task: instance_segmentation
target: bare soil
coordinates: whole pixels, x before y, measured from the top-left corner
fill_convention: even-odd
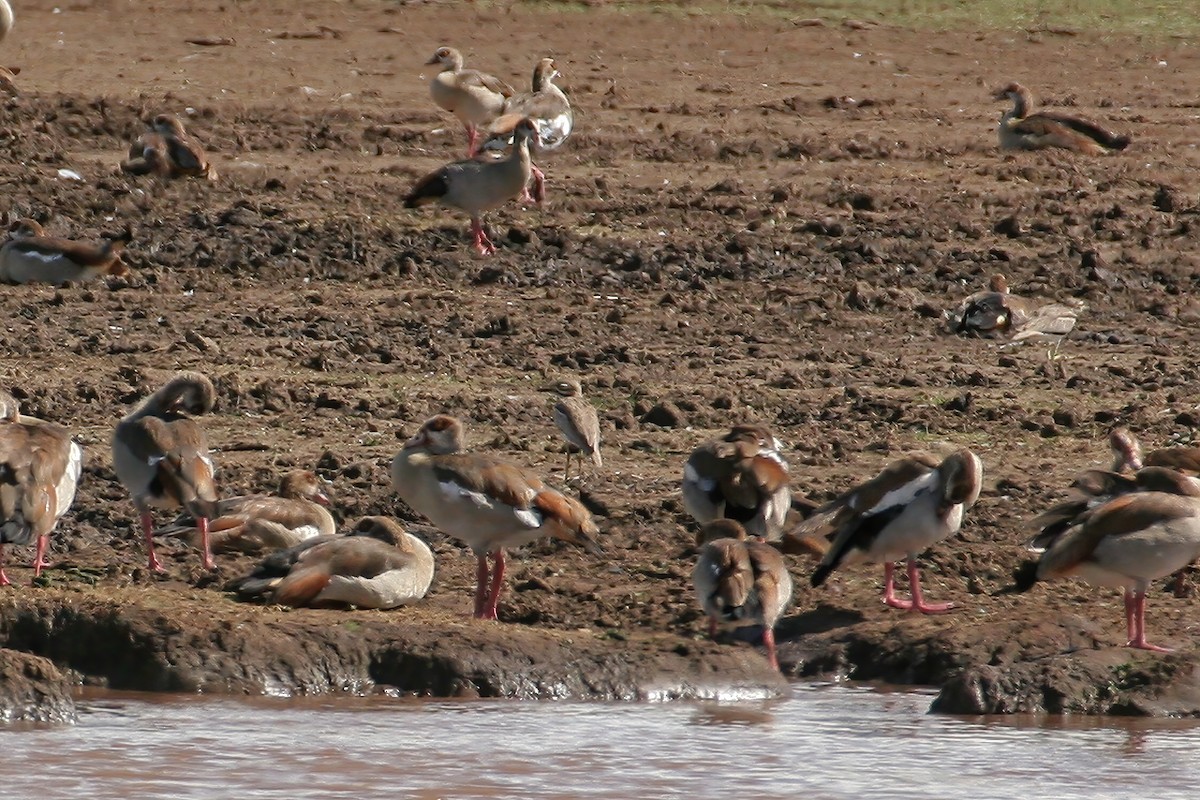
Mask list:
[[[818,591],[807,586],[812,561],[793,560],[798,593],[779,630],[786,673],[947,685],[941,707],[953,711],[1059,710],[1194,713],[1195,599],[1156,589],[1149,603],[1149,637],[1181,651],[1168,657],[1125,651],[1120,594],[1069,582],[1006,594],[1033,517],[1082,469],[1108,464],[1104,435],[1115,421],[1131,426],[1151,447],[1191,438],[1200,416],[1196,106],[1200,59],[1187,41],[996,31],[933,34],[892,28],[800,27],[781,16],[372,2],[211,3],[88,1],[20,10],[2,60],[21,67],[21,96],[5,101],[0,119],[2,210],[43,220],[52,234],[87,239],[133,226],[129,278],[79,287],[0,287],[0,377],[34,414],[72,426],[88,453],[78,498],[56,534],[47,585],[29,588],[30,571],[11,567],[16,586],[0,597],[0,630],[10,646],[49,656],[89,680],[164,689],[319,691],[375,680],[415,692],[644,697],[653,681],[778,686],[749,646],[708,643],[690,584],[692,527],[677,494],[683,461],[694,446],[743,419],[768,423],[787,444],[796,492],[821,501],[907,452],[944,442],[973,447],[985,462],[985,491],[959,534],[923,558],[928,596],[960,605],[952,614],[921,619],[880,606],[880,568],[847,568]],[[196,552],[167,544],[167,578],[147,576],[131,503],[110,469],[109,434],[128,407],[180,368],[202,370],[217,382],[220,406],[206,422],[224,494],[270,490],[289,466],[315,467],[335,482],[339,518],[393,513],[430,540],[439,568],[427,602],[389,614],[267,609],[235,603],[219,587],[251,562],[224,556],[215,575],[202,573]],[[475,565],[467,550],[416,519],[390,492],[386,463],[427,415],[450,411],[466,420],[471,447],[499,452],[562,485],[562,444],[539,386],[561,372],[578,373],[603,416],[605,469],[580,487],[603,528],[606,557],[546,544],[515,552],[499,625],[466,620]],[[469,248],[465,219],[450,210],[404,211],[399,200],[417,177],[464,152],[462,129],[429,101],[425,60],[439,44],[461,47],[469,63],[524,87],[537,57],[554,55],[578,118],[571,141],[545,161],[549,195],[545,207],[508,206],[488,217],[500,253],[481,259]],[[1016,293],[1086,304],[1076,330],[1057,352],[947,334],[941,314],[1002,270]],[[996,150],[992,88],[1019,79],[1048,101],[1134,135],[1130,150],[1103,158]],[[120,175],[115,167],[150,115],[175,111],[208,149],[220,181],[166,183]],[[421,675],[376,669],[380,651],[310,682],[270,663],[298,664],[323,630],[341,631],[322,653],[352,651],[359,624],[366,642],[426,645],[445,656]],[[230,645],[221,625],[290,634],[277,650]],[[106,619],[91,645],[65,641],[61,620]],[[521,684],[471,671],[468,661],[483,651]],[[665,400],[680,410],[664,427],[641,418]],[[587,669],[616,671],[609,689],[590,690]],[[194,37],[232,37],[231,47],[187,44]],[[127,661],[138,650],[173,677],[143,667]],[[575,652],[582,681],[566,680]],[[541,688],[529,675],[557,669]]]

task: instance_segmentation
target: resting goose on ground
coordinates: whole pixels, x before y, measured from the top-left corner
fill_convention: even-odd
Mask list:
[[[783,444],[763,425],[739,424],[722,438],[708,442],[694,450],[685,465],[682,492],[684,509],[698,522],[704,524],[722,518],[732,519],[742,524],[749,534],[773,541],[780,539],[787,514],[791,506],[788,465],[780,453]]]
[[[1032,93],[1019,83],[1011,83],[994,92],[994,100],[1009,99],[1014,106],[1002,115],[997,129],[1000,146],[1004,149],[1019,149],[1028,150],[1048,148],[1061,148],[1091,155],[1098,155],[1113,150],[1124,150],[1132,140],[1127,136],[1114,134],[1090,120],[1052,112],[1031,113],[1033,102]]]
[[[709,620],[709,636],[715,639],[718,623],[752,622],[763,626],[762,640],[772,667],[778,670],[773,629],[792,597],[793,582],[782,556],[776,549],[762,542],[749,539],[743,526],[734,520],[722,519],[705,524],[698,533],[696,543],[701,549],[692,576],[696,596]]]
[[[431,97],[438,106],[452,113],[461,121],[468,136],[468,159],[477,153],[478,127],[487,125],[502,113],[509,98],[513,96],[514,90],[509,84],[489,74],[463,68],[464,58],[458,50],[448,47],[439,47],[426,65],[440,65],[441,69],[430,82]]]
[[[142,135],[131,148],[128,159],[120,164],[122,170],[134,175],[153,174],[164,178],[201,177],[211,181],[217,180],[217,172],[210,164],[202,147],[186,132],[182,123],[177,117],[169,114],[158,114],[152,122],[152,131]]]
[[[569,482],[571,454],[575,452],[580,453],[579,462],[586,454],[597,471],[603,465],[600,450],[600,432],[598,416],[594,407],[583,396],[580,380],[567,378],[543,387],[543,391],[554,392],[560,396],[553,409],[553,420],[568,442],[566,466],[564,472],[564,480]]]
[[[505,113],[495,119],[489,126],[489,136],[484,148],[504,147],[512,142],[514,126],[523,118],[533,119],[539,134],[538,144],[534,149],[535,156],[558,148],[569,136],[573,129],[573,113],[568,98],[552,81],[560,76],[553,58],[542,58],[535,67],[532,80],[532,91],[514,96],[506,103]],[[522,198],[543,202],[545,198],[545,175],[534,163],[531,168],[534,190],[530,198],[527,189]]]
[[[257,598],[295,607],[355,606],[359,608],[390,609],[419,600],[426,595],[434,575],[434,557],[428,546],[389,517],[363,517],[347,536],[321,536],[269,556],[248,576],[233,582],[228,588],[244,599]]]
[[[438,529],[470,546],[477,558],[477,581],[473,615],[483,619],[497,619],[497,607],[505,571],[505,548],[517,547],[548,536],[582,546],[590,552],[600,551],[595,539],[599,532],[588,511],[581,503],[548,487],[534,473],[489,454],[462,452],[463,430],[460,420],[442,414],[427,420],[393,460],[391,468],[392,484],[398,495],[415,511],[427,517]],[[489,558],[495,564],[489,571]]]
[[[1151,466],[1168,468],[1194,476],[1200,475],[1200,447],[1194,446],[1168,447],[1156,449],[1143,456],[1140,444],[1135,436],[1127,428],[1117,427],[1110,432],[1109,441],[1114,457],[1113,471],[1139,470],[1144,466]]]
[[[3,568],[3,547],[7,544],[24,545],[36,540],[36,553],[33,565],[35,577],[47,566],[46,557],[49,536],[73,500],[81,471],[82,449],[72,439],[68,430],[59,425],[21,414],[16,398],[0,389],[0,587],[11,583]]]
[[[10,239],[0,246],[0,281],[19,284],[38,282],[60,285],[66,283],[82,283],[103,275],[122,276],[130,272],[119,256],[125,245],[132,237],[128,228],[119,238],[109,239],[100,245],[46,236],[43,227],[31,218],[14,221],[9,227]]]
[[[250,495],[222,499],[217,503],[216,516],[209,520],[210,545],[214,553],[234,551],[252,553],[291,547],[311,537],[334,534],[336,527],[335,521],[325,506],[329,505],[328,482],[309,470],[288,471],[282,478],[276,495]],[[172,536],[185,539],[198,548],[201,544],[195,519],[188,513],[183,513],[170,525],[156,532],[155,536]]]
[[[113,466],[118,478],[130,493],[140,518],[148,555],[148,568],[156,573],[164,570],[154,550],[152,507],[174,509],[182,507],[196,519],[205,568],[214,568],[209,541],[208,521],[219,514],[213,466],[203,430],[189,415],[198,416],[211,411],[215,401],[215,390],[209,378],[194,372],[183,372],[173,378],[117,424],[113,440]]]
[[[1146,593],[1152,581],[1172,574],[1200,557],[1200,496],[1149,491],[1122,495],[1085,511],[1065,525],[1052,536],[1039,536],[1035,550],[1042,550],[1033,580],[1077,576],[1094,585],[1123,588],[1129,647],[1162,652],[1167,650],[1146,642],[1145,609]],[[1033,581],[1019,581],[1018,589],[1026,589]]]
[[[811,585],[820,586],[832,571],[842,566],[860,562],[885,562],[884,603],[892,607],[928,613],[940,613],[953,607],[951,603],[926,604],[921,591],[916,557],[929,547],[959,531],[965,511],[975,503],[981,490],[982,462],[969,449],[961,449],[941,459],[928,453],[920,453],[891,463],[877,476],[842,495],[816,511],[800,525],[800,534],[832,536],[832,544],[811,577]],[[912,601],[897,599],[894,587],[894,561],[906,558]]]
[[[498,160],[472,159],[453,162],[426,176],[417,182],[405,199],[404,204],[407,209],[434,203],[438,203],[465,211],[470,214],[474,245],[482,255],[495,253],[496,247],[487,235],[483,225],[483,214],[519,196],[529,180],[531,166],[530,143],[537,141],[538,135],[532,122],[525,118],[516,126],[514,146],[508,157]]]
[[[1078,310],[1059,303],[1047,303],[1010,294],[1005,275],[997,274],[990,279],[989,290],[973,293],[961,303],[957,311],[950,316],[955,332],[989,336],[1002,336],[1015,343],[1029,339],[1060,339],[1068,334],[1075,326]]]

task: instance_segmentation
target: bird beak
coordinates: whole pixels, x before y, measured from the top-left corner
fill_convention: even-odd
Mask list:
[[[423,429],[415,435],[407,440],[404,445],[404,449],[426,446],[429,442],[427,434]]]
[[[440,63],[440,59],[435,55],[429,59],[424,65],[434,65]]]
[[[991,97],[996,100],[1003,100],[1008,98],[1008,93],[1005,88],[1001,88],[994,91]]]

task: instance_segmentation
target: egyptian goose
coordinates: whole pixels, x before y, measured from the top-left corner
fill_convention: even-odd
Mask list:
[[[415,436],[408,440],[391,464],[392,485],[403,501],[443,531],[470,546],[477,558],[477,582],[473,614],[480,619],[497,619],[497,607],[505,571],[505,548],[522,546],[546,535],[585,547],[590,552],[598,552],[597,528],[583,504],[550,488],[528,470],[487,454],[462,452],[463,426],[454,416],[438,415],[426,421]],[[495,564],[489,571],[489,558]]]
[[[965,299],[950,317],[955,332],[989,336],[1003,336],[1015,342],[1031,339],[1062,339],[1074,329],[1078,314],[1078,309],[1057,303],[1045,303],[1011,294],[1005,276],[997,273],[990,280],[988,290],[974,293]]]
[[[1144,466],[1164,467],[1195,476],[1200,475],[1200,447],[1190,446],[1162,448],[1151,451],[1143,457],[1140,443],[1128,428],[1118,427],[1110,431],[1109,440],[1114,457],[1113,471],[1139,470]]]
[[[122,276],[130,272],[119,256],[132,235],[128,228],[119,238],[109,239],[99,245],[46,236],[40,224],[31,219],[21,219],[12,223],[9,228],[11,238],[0,247],[0,281],[19,284],[38,282],[57,284],[86,282],[103,275]]]
[[[217,172],[210,164],[202,147],[186,132],[182,123],[177,117],[169,114],[159,114],[152,120],[152,131],[141,135],[131,148],[128,159],[120,164],[121,170],[134,175],[153,174],[165,178],[190,177],[202,177],[212,181],[217,180]]]
[[[36,553],[33,566],[36,578],[47,565],[46,558],[49,536],[73,500],[81,471],[82,449],[72,440],[68,430],[59,425],[21,414],[17,401],[8,392],[0,391],[0,523],[0,585],[9,585],[10,581],[3,569],[3,548],[5,544],[26,545],[36,538]]]
[[[462,123],[468,136],[468,159],[476,155],[478,140],[478,127],[489,123],[502,113],[509,98],[514,95],[514,90],[509,84],[489,74],[463,68],[464,58],[458,50],[448,47],[439,47],[426,65],[440,65],[440,69],[430,83],[431,96],[438,106],[455,115]]]
[[[232,589],[243,599],[262,598],[278,604],[299,607],[355,606],[359,608],[388,609],[415,602],[426,595],[434,575],[434,555],[422,540],[406,531],[392,519],[376,516],[362,518],[347,536],[325,537],[273,554],[249,576],[234,582]]]
[[[1011,83],[995,91],[993,97],[997,100],[1009,99],[1014,105],[1001,116],[997,129],[1000,148],[1028,150],[1051,148],[1062,148],[1090,155],[1099,155],[1109,151],[1125,149],[1130,143],[1130,137],[1112,133],[1093,121],[1053,112],[1030,113],[1033,106],[1032,93],[1019,83]]]
[[[954,607],[951,603],[930,604],[925,602],[921,590],[916,557],[924,550],[959,531],[965,511],[975,503],[981,490],[982,462],[969,449],[961,449],[940,460],[931,454],[921,453],[891,463],[878,475],[820,508],[799,526],[804,533],[832,535],[832,543],[811,577],[811,585],[820,586],[832,571],[843,565],[865,561],[885,563],[885,583],[882,600],[887,606],[927,613],[939,613]],[[906,558],[912,601],[896,598],[894,586],[894,561]]]
[[[1146,592],[1152,581],[1172,574],[1200,557],[1200,496],[1150,491],[1121,495],[1097,507],[1088,509],[1062,530],[1032,549],[1043,550],[1036,566],[1036,581],[1076,575],[1091,584],[1123,588],[1129,647],[1167,653],[1167,649],[1146,642],[1145,617]]]
[[[329,505],[328,482],[311,471],[302,469],[289,472],[282,477],[277,495],[249,495],[222,499],[217,503],[216,515],[208,523],[210,545],[214,553],[234,551],[252,553],[291,547],[311,537],[334,534],[337,525],[325,506]],[[185,539],[195,546],[201,545],[195,519],[185,512],[170,525],[156,532],[155,536],[172,536]]]
[[[705,524],[724,517],[741,523],[750,535],[762,537],[769,541],[778,541],[791,503],[788,466],[780,452],[784,445],[764,425],[738,424],[722,438],[708,442],[694,450],[685,465],[682,491],[683,507],[698,523]]]
[[[778,669],[773,628],[792,598],[793,582],[782,556],[776,549],[762,542],[749,539],[745,528],[735,520],[722,519],[704,524],[697,536],[696,543],[701,548],[692,576],[697,598],[709,620],[709,636],[714,639],[720,622],[753,622],[763,626],[762,640],[773,668]]]
[[[600,452],[600,432],[598,416],[594,407],[583,397],[581,383],[578,379],[568,378],[546,386],[543,390],[558,394],[560,398],[555,404],[553,410],[553,420],[568,442],[567,457],[564,480],[570,481],[569,470],[572,452],[578,452],[580,463],[585,454],[589,457],[595,469],[602,467],[602,458]]]
[[[494,146],[505,147],[511,142],[514,127],[523,118],[533,119],[539,134],[538,144],[534,151],[536,155],[556,149],[568,138],[573,129],[573,112],[567,96],[553,81],[560,76],[553,58],[542,58],[535,67],[532,80],[532,91],[513,96],[506,105],[505,113],[495,119],[489,126],[489,135],[485,147],[490,149]],[[532,199],[543,203],[545,196],[545,175],[534,163],[530,168],[534,187]]]
[[[18,92],[15,83],[15,76],[21,72],[20,67],[0,67],[0,88],[15,96]],[[7,0],[0,0],[0,42],[4,39],[13,27],[14,17],[11,7]]]
[[[130,494],[140,517],[148,555],[148,568],[156,573],[164,570],[154,550],[152,507],[172,509],[181,507],[194,517],[200,538],[204,568],[214,568],[209,539],[209,520],[219,516],[213,464],[208,452],[204,431],[190,416],[203,415],[212,410],[215,400],[215,388],[206,376],[193,372],[181,372],[145,400],[116,425],[112,446],[114,472]]]
[[[450,163],[418,181],[404,200],[405,208],[413,208],[437,202],[470,213],[474,245],[482,255],[496,252],[495,246],[485,232],[482,220],[484,212],[492,210],[519,196],[529,181],[531,170],[530,144],[538,142],[538,134],[532,121],[523,118],[514,131],[514,145],[509,157],[498,160],[469,159]]]

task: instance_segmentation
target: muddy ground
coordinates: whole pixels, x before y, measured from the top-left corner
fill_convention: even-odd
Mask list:
[[[87,239],[133,226],[129,278],[81,287],[0,287],[0,380],[24,398],[28,412],[72,426],[88,455],[76,503],[59,527],[45,586],[18,564],[0,601],[0,642],[51,659],[77,679],[129,688],[277,693],[355,689],[381,683],[424,694],[632,697],[706,693],[728,685],[780,687],[750,646],[708,643],[689,583],[693,549],[677,486],[689,450],[740,420],[766,421],[788,445],[795,491],[820,501],[910,450],[946,442],[973,447],[986,463],[985,491],[960,533],[926,556],[927,596],[960,604],[947,616],[920,619],[881,606],[879,567],[846,568],[819,591],[807,587],[812,561],[792,560],[798,591],[779,629],[786,675],[943,685],[942,710],[1198,713],[1196,600],[1157,587],[1149,602],[1150,639],[1179,649],[1168,657],[1125,650],[1120,594],[1068,582],[1005,594],[1030,532],[1025,524],[1084,468],[1108,464],[1104,433],[1119,420],[1155,447],[1191,438],[1198,420],[1197,100],[1200,60],[1190,42],[1019,31],[914,32],[886,26],[799,26],[782,15],[659,14],[637,9],[348,2],[136,4],[112,0],[20,9],[2,61],[21,66],[22,95],[2,104],[2,211],[42,219],[53,234]],[[181,368],[202,370],[217,382],[220,406],[206,421],[224,494],[270,490],[287,467],[315,467],[335,482],[339,519],[394,513],[431,541],[439,568],[427,602],[395,612],[286,611],[238,604],[218,589],[250,561],[222,556],[215,576],[201,572],[196,553],[167,545],[167,578],[148,577],[131,504],[110,469],[109,433],[127,407]],[[442,411],[465,418],[471,447],[502,453],[562,483],[562,445],[538,385],[561,372],[578,373],[603,416],[605,469],[582,487],[603,528],[606,557],[543,544],[515,553],[499,625],[466,620],[475,563],[466,550],[425,525],[391,495],[386,463],[426,416]],[[538,56],[555,56],[578,118],[570,143],[544,162],[550,194],[545,208],[508,206],[488,219],[501,252],[482,259],[469,250],[463,217],[447,210],[404,211],[399,201],[416,178],[464,151],[462,131],[429,101],[425,61],[439,44],[459,46],[473,65],[523,86]],[[1019,79],[1050,103],[1102,119],[1135,138],[1129,151],[1103,158],[997,152],[991,89]],[[1017,292],[1087,305],[1076,330],[1057,352],[947,335],[940,314],[1000,270]],[[165,184],[118,175],[115,166],[149,115],[181,112],[218,167],[220,181]],[[662,400],[679,408],[666,427],[641,419]],[[232,47],[187,44],[192,37],[232,37]],[[33,549],[9,548],[22,565]]]

